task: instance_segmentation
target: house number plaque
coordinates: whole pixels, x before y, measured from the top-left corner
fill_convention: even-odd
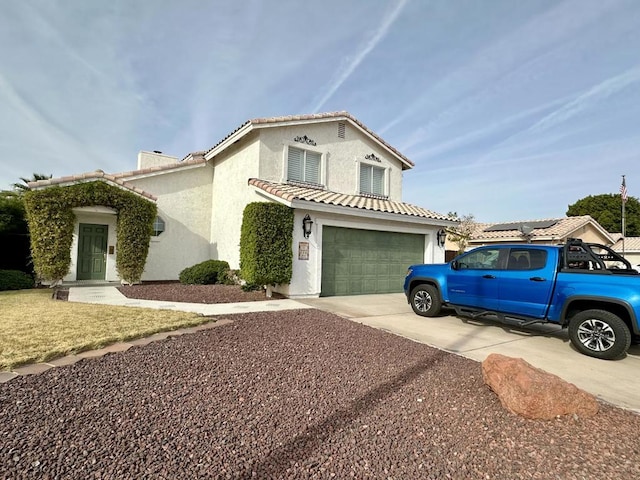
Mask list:
[[[298,257],[299,260],[309,260],[309,242],[299,242]]]

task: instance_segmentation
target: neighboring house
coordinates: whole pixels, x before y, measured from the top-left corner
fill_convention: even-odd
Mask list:
[[[31,183],[30,188],[37,189],[99,180],[132,191],[157,203],[159,211],[142,280],[176,280],[181,269],[211,258],[228,261],[232,269],[239,269],[239,245],[243,210],[248,203],[257,201],[278,202],[294,209],[293,255],[293,275],[290,285],[281,285],[274,289],[291,297],[400,292],[407,266],[413,263],[443,262],[442,228],[456,225],[449,217],[401,201],[403,172],[414,167],[411,161],[347,112],[254,119],[243,124],[208,151],[189,154],[182,161],[156,152],[139,153],[137,170],[109,175],[101,171]],[[74,209],[76,219],[71,270],[64,280],[71,281],[97,277],[110,281],[118,281],[115,265],[115,212],[101,206]],[[95,235],[106,238],[103,264],[86,271],[79,246]],[[303,230],[303,220],[307,217],[313,222],[308,237]]]
[[[553,219],[511,222],[507,223],[477,223],[468,243],[467,250],[479,246],[506,243],[519,243],[560,244],[565,243],[568,238],[579,238],[587,242],[600,243],[608,246],[614,244],[614,238],[594,219],[588,215]],[[457,245],[447,239],[446,250],[451,251],[457,249]]]
[[[621,234],[615,234],[619,237],[612,247],[613,250],[619,253],[623,253],[626,260],[627,260],[635,267],[640,266],[640,237],[627,237],[623,239]]]

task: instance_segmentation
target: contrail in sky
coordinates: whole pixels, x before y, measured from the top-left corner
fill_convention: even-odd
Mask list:
[[[314,108],[312,112],[317,113],[323,106],[350,76],[366,57],[377,45],[381,41],[404,8],[409,0],[401,0],[395,7],[387,18],[383,22],[374,35],[366,44],[362,50],[357,53],[355,57],[343,70],[338,72],[337,79],[331,82],[332,84],[329,89]]]

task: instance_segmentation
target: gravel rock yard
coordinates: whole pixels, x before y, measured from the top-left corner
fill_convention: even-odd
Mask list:
[[[313,309],[228,316],[231,324],[154,343],[0,384],[0,478],[85,479],[155,479],[194,478],[237,479],[324,479],[328,478],[391,479],[607,479],[640,478],[640,416],[605,404],[593,419],[569,416],[550,421],[527,421],[503,410],[496,396],[483,384],[479,363]]]

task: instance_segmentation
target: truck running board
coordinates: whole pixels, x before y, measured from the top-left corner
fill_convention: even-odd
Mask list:
[[[497,318],[501,322],[521,326],[527,326],[539,323],[548,323],[548,321],[544,319],[535,319],[510,316],[498,312],[485,310],[479,310],[467,307],[454,306],[457,315],[468,317],[475,319],[481,317],[489,316]]]

